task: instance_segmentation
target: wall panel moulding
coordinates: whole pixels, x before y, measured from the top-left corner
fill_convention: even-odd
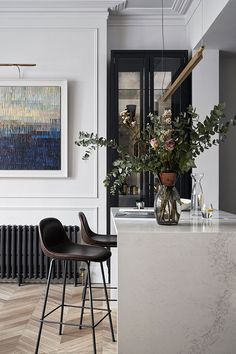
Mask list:
[[[125,7],[126,0],[33,0],[0,0],[0,12],[11,12],[18,11],[16,12],[35,11],[45,12],[50,11],[58,11],[62,12],[71,10],[72,11],[82,11],[80,12],[89,11],[93,12],[100,11],[106,11],[110,9],[116,10]]]

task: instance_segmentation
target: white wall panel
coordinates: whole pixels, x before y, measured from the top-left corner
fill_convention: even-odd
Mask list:
[[[31,62],[37,64],[35,71],[31,69],[28,75],[26,68],[24,74],[25,78],[56,78],[68,79],[69,105],[69,112],[68,116],[69,130],[69,154],[68,158],[69,166],[69,178],[67,179],[23,179],[1,179],[0,192],[1,196],[46,196],[51,197],[61,195],[61,196],[96,197],[97,193],[97,175],[96,154],[87,162],[82,162],[80,158],[82,152],[74,144],[79,130],[97,131],[97,34],[96,29],[78,29],[74,30],[54,29],[43,30],[31,28],[32,29],[18,29],[16,38],[16,30],[0,30],[0,41],[4,43],[3,54],[1,58],[2,62]],[[1,68],[1,77],[8,77],[8,68]],[[17,69],[15,73],[17,77]],[[79,183],[82,179],[83,183]]]
[[[203,121],[215,104],[219,103],[219,50],[205,50],[203,59],[194,70],[192,76],[192,103],[199,115],[200,121]],[[206,199],[213,203],[214,208],[219,208],[219,147],[215,146],[210,149],[203,152],[196,160],[197,169],[193,169],[193,173],[197,172],[204,173],[204,176],[202,182],[204,194]]]
[[[28,207],[15,208],[17,207],[5,208],[0,208],[1,224],[8,225],[8,224],[21,225],[38,225],[40,220],[44,218],[50,217],[54,217],[59,219],[63,224],[68,225],[80,225],[78,215],[79,211],[83,211],[87,217],[92,229],[97,230],[97,226],[98,222],[97,217],[98,213],[97,208],[93,207],[84,207],[80,208],[70,207],[64,207],[63,205],[56,207],[44,207],[40,208]],[[12,222],[14,219],[14,223]]]
[[[79,210],[88,211],[88,218],[93,228],[105,233],[106,225],[106,192],[102,182],[105,176],[106,166],[106,153],[105,149],[95,152],[89,161],[81,161],[83,150],[74,144],[80,130],[96,132],[100,135],[106,135],[106,72],[107,13],[104,9],[97,13],[93,12],[79,13],[56,13],[52,12],[48,13],[25,13],[17,10],[7,14],[0,12],[0,40],[2,44],[1,57],[1,63],[37,63],[36,68],[25,68],[21,71],[24,79],[68,79],[68,156],[69,178],[0,178],[0,205],[1,223],[16,224],[34,224],[47,215],[59,217],[65,223],[80,224],[77,215]],[[0,79],[18,79],[18,73],[16,68],[0,67]]]

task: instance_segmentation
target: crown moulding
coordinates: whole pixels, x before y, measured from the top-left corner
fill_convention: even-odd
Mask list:
[[[128,7],[124,6],[123,8],[116,8],[110,12],[112,15],[123,16],[138,15],[142,15],[162,14],[162,8],[160,5],[160,0],[158,4],[156,0],[154,0],[151,2],[145,2],[145,0],[143,0],[143,6],[135,6],[133,5],[128,3]],[[187,12],[194,1],[195,0],[173,0],[172,4],[168,3],[168,6],[165,6],[165,1],[164,4],[164,15],[168,15],[184,17]],[[154,6],[155,4],[156,2],[156,6]]]
[[[119,11],[123,9],[126,5],[126,0],[33,0],[0,0],[0,12],[17,12],[38,11],[42,12],[43,11],[72,11],[104,11],[110,9],[115,11]]]
[[[119,26],[146,26],[144,27],[152,26],[150,27],[157,26],[161,26],[162,24],[162,19],[160,14],[157,14],[153,13],[152,15],[148,14],[137,14],[121,16],[115,16],[113,15],[108,17],[108,26],[114,27]],[[164,26],[185,26],[185,21],[183,17],[181,16],[174,16],[169,14],[167,15],[168,14],[164,15]]]
[[[148,7],[137,8],[139,7],[124,7],[120,12],[120,9],[116,9],[110,10],[110,15],[108,19],[108,25],[111,26],[160,26],[162,22],[162,8],[158,6],[154,8]],[[188,14],[193,11],[201,0],[174,0],[170,7],[164,7],[163,11],[164,19],[164,26],[186,26],[186,18],[188,18]]]
[[[194,0],[175,0],[172,7],[172,10],[181,15],[185,15],[192,4]]]

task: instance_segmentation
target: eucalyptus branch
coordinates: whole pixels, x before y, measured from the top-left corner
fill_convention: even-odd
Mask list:
[[[224,104],[215,105],[209,116],[207,116],[203,122],[197,122],[196,126],[193,122],[193,127],[190,133],[190,138],[192,146],[192,154],[194,158],[206,149],[210,149],[213,145],[217,145],[225,140],[227,134],[230,127],[236,125],[236,116],[231,120],[224,123],[222,121],[225,117],[223,110],[224,110]],[[219,138],[215,139],[213,137],[216,133],[220,134]],[[192,116],[192,111],[190,110],[187,112]]]
[[[140,163],[140,161],[139,157],[133,156],[126,154],[123,159],[118,159],[113,162],[113,167],[111,171],[107,175],[104,181],[103,182],[106,187],[110,187],[110,190],[111,194],[115,194],[115,193],[122,185],[125,181],[127,177],[131,175],[134,172],[140,173],[141,172],[145,169],[145,163]]]
[[[236,126],[236,116],[229,121],[225,121],[224,109],[224,105],[220,104],[214,106],[209,115],[201,122],[198,115],[193,107],[189,106],[185,112],[181,113],[177,116],[173,118],[170,110],[165,111],[162,116],[156,116],[149,114],[147,123],[143,130],[138,131],[137,126],[131,121],[129,116],[124,116],[124,122],[130,133],[131,140],[138,144],[138,151],[133,155],[128,154],[122,146],[118,145],[115,140],[101,137],[94,133],[80,132],[78,139],[74,144],[87,148],[82,158],[85,160],[89,158],[93,151],[98,147],[105,147],[113,149],[118,153],[117,158],[113,163],[112,169],[108,173],[104,181],[105,186],[110,188],[111,193],[114,194],[132,173],[138,173],[148,171],[156,174],[160,172],[165,172],[169,171],[181,174],[190,170],[195,167],[195,159],[205,150],[224,141],[231,126]],[[220,136],[215,137],[216,133]]]
[[[118,145],[114,139],[107,140],[107,139],[102,137],[98,137],[98,135],[93,133],[83,132],[79,131],[79,136],[77,141],[75,141],[75,144],[79,146],[88,147],[88,148],[85,152],[82,158],[83,160],[87,160],[90,156],[91,154],[98,146],[103,147],[108,147],[117,151],[121,156],[125,156],[125,151]]]

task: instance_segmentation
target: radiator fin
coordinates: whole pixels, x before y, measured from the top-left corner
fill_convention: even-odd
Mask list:
[[[38,226],[28,225],[0,225],[0,277],[3,279],[17,278],[19,286],[22,283],[23,279],[46,279],[49,268],[50,259],[44,255],[39,244],[39,233]],[[76,243],[80,243],[79,234],[79,227],[75,225],[64,226],[64,227],[69,239]],[[68,278],[74,280],[76,286],[79,266],[78,262],[72,261],[68,263]],[[62,277],[62,272],[63,268],[62,261],[56,260],[54,267],[52,278],[60,280]]]

